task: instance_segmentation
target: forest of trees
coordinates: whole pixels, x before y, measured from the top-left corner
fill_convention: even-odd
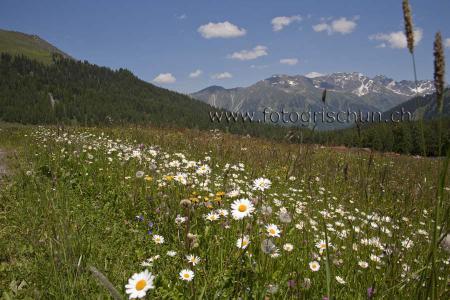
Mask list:
[[[378,151],[431,156],[436,156],[439,152],[439,123],[438,119],[426,121],[407,121],[399,123],[382,123],[368,124],[358,127],[357,126],[342,130],[317,133],[312,140],[317,143],[332,145],[344,145],[350,147],[359,147],[370,148]],[[442,152],[444,155],[446,150],[450,145],[450,119],[446,118],[442,120]]]
[[[82,62],[54,54],[52,64],[44,64],[24,56],[13,56],[4,52],[0,56],[0,120],[7,122],[15,122],[25,124],[56,124],[89,126],[106,125],[142,124],[156,126],[167,126],[184,128],[211,129],[219,129],[235,133],[243,133],[267,137],[282,136],[286,132],[286,128],[248,123],[244,124],[220,124],[210,122],[210,111],[222,111],[209,105],[184,95],[155,86],[139,79],[128,70],[122,69],[115,71],[105,67],[101,67],[91,64],[86,61]]]
[[[412,154],[438,155],[438,121],[369,124],[337,131],[318,132],[305,128],[287,127],[253,123],[216,123],[211,122],[209,112],[214,111],[222,111],[184,95],[157,87],[139,79],[128,70],[120,69],[115,71],[105,67],[101,67],[85,62],[77,61],[57,54],[53,55],[53,63],[45,65],[24,56],[13,56],[3,52],[0,56],[0,121],[27,124],[56,124],[88,126],[104,125],[119,126],[126,124],[136,124],[185,128],[196,128],[201,130],[216,129],[229,132],[292,142],[332,145],[345,145],[351,147],[368,147],[376,150]],[[443,142],[446,148],[449,144],[450,120],[446,119],[443,123]]]
[[[0,118],[6,121],[34,124],[46,124],[60,122],[71,124],[94,125],[109,123],[121,124],[126,123],[132,123],[177,124],[181,126],[207,128],[209,124],[208,113],[211,107],[180,94],[159,88],[140,80],[127,70],[121,69],[114,71],[108,68],[100,67],[84,62],[67,59],[55,54],[51,65],[45,65],[22,56],[13,57],[8,54],[2,54],[0,65],[1,80],[0,85]]]

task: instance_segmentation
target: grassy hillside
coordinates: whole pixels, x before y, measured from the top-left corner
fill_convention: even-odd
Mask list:
[[[0,29],[0,53],[5,52],[9,53],[13,55],[24,55],[30,58],[40,61],[40,62],[48,64],[52,62],[52,54],[57,53],[65,57],[69,58],[70,56],[55,47],[46,41],[42,39],[36,35],[31,35],[19,32],[13,31],[9,31]]]

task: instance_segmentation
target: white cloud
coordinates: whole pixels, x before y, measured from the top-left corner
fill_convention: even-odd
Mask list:
[[[331,29],[329,25],[325,23],[321,23],[317,24],[312,26],[312,27],[314,31],[319,32],[326,31],[330,31]]]
[[[207,24],[203,25],[198,28],[198,32],[206,39],[215,38],[233,38],[243,36],[246,34],[246,30],[235,25],[227,21],[224,22],[214,23],[211,22]]]
[[[255,59],[259,57],[268,55],[267,51],[267,47],[259,45],[250,50],[242,50],[238,52],[235,52],[227,57],[239,60],[251,60]]]
[[[348,20],[344,17],[337,20],[332,21],[331,26],[333,31],[336,32],[343,34],[348,34],[352,32],[353,32],[357,25],[355,21],[351,20]]]
[[[279,31],[283,29],[284,27],[289,25],[294,22],[298,22],[302,20],[301,16],[297,15],[293,15],[295,16],[282,16],[276,17],[272,19],[271,23],[273,27],[273,31]]]
[[[311,72],[307,74],[306,73],[305,77],[310,78],[315,78],[317,77],[324,76],[324,74],[317,72]]]
[[[283,64],[290,65],[292,66],[297,64],[298,63],[298,59],[296,58],[283,58],[285,59],[280,59],[280,63]]]
[[[189,74],[189,78],[196,78],[200,76],[203,72],[202,70],[198,69],[194,71]]]
[[[450,38],[446,38],[448,39],[445,39],[444,45],[446,48],[450,48]]]
[[[407,47],[407,40],[405,35],[403,31],[396,31],[398,32],[383,33],[379,33],[369,36],[369,40],[381,41],[382,43],[376,46],[379,48],[384,48],[388,46],[395,49],[402,49]],[[414,32],[414,45],[418,45],[421,40],[423,36],[423,29],[417,28]]]
[[[317,24],[313,26],[313,30],[317,32],[321,32],[325,31],[330,35],[334,33],[347,34],[348,34],[354,31],[357,25],[356,20],[358,20],[360,16],[357,16],[350,20],[344,17],[339,18],[334,20],[329,23],[324,22]]]
[[[162,73],[153,79],[153,80],[155,83],[164,84],[168,84],[176,82],[176,78],[170,73]]]
[[[228,72],[224,72],[222,73],[218,73],[213,75],[212,78],[215,79],[228,79],[234,77]]]

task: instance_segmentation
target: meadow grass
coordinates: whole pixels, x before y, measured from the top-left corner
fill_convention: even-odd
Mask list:
[[[0,132],[0,148],[8,148],[10,174],[1,187],[0,225],[0,289],[3,298],[54,299],[104,299],[112,297],[109,290],[114,289],[124,298],[128,296],[125,286],[132,275],[147,270],[155,276],[153,286],[148,282],[147,298],[166,299],[334,299],[423,299],[424,291],[432,289],[438,299],[450,298],[450,254],[437,244],[449,229],[449,181],[443,175],[449,171],[442,160],[352,151],[341,152],[312,145],[295,145],[221,133],[142,127],[118,128],[88,128],[24,127],[2,125]],[[239,216],[230,206],[240,199],[248,199],[247,208],[255,208]],[[180,279],[180,271],[187,269],[194,273],[191,281]],[[434,269],[430,270],[430,249],[432,249]],[[433,214],[439,205],[439,217]],[[437,219],[439,234],[434,231]]]

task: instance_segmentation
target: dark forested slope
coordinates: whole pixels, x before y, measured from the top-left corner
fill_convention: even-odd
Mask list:
[[[2,54],[0,62],[0,119],[5,121],[36,124],[55,123],[56,121],[86,124],[119,123],[129,122],[134,123],[143,122],[157,124],[174,124],[181,126],[206,128],[210,126],[209,114],[210,106],[180,94],[154,86],[139,79],[127,70],[121,69],[116,71],[106,68],[54,55],[52,64],[46,65],[23,56],[12,56],[8,54]]]

